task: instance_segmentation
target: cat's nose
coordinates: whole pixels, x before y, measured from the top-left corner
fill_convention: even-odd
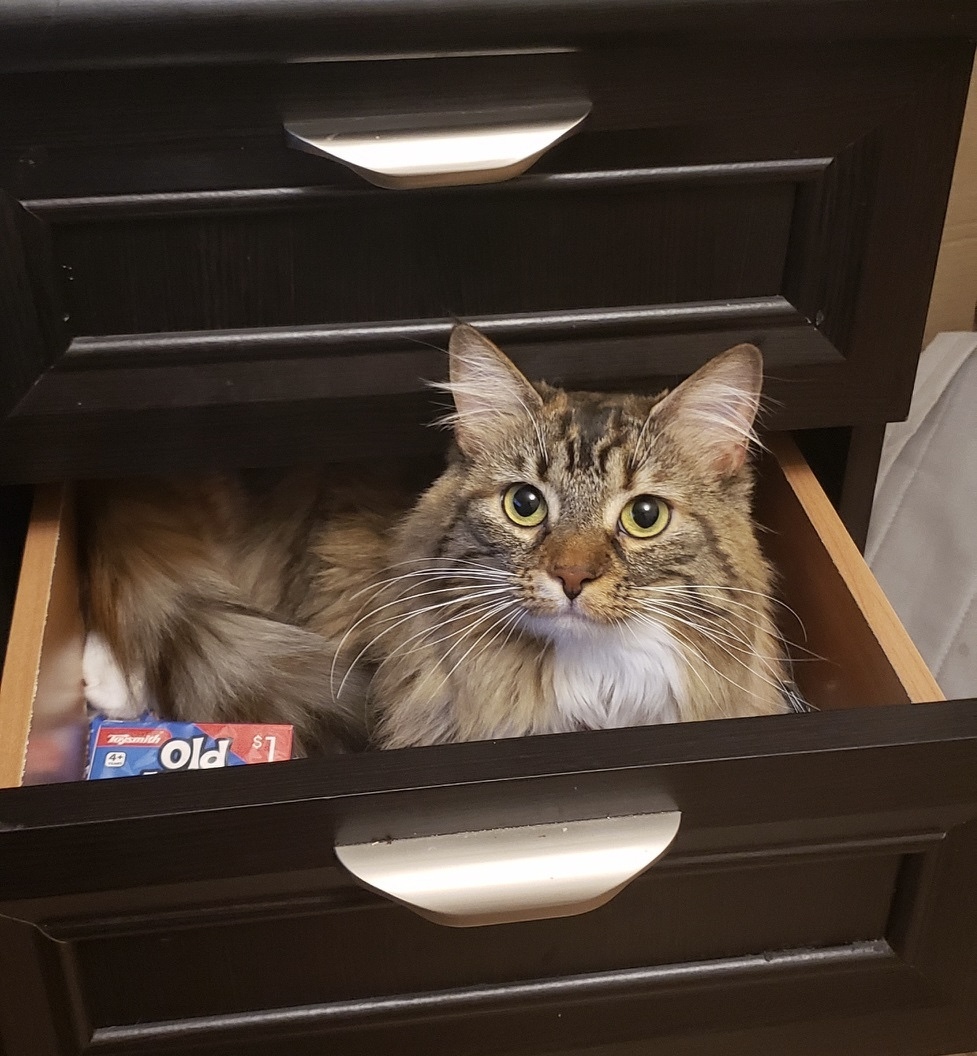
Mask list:
[[[552,574],[562,582],[564,592],[569,599],[574,599],[581,593],[584,585],[596,579],[600,574],[598,570],[588,565],[566,565],[554,567]]]

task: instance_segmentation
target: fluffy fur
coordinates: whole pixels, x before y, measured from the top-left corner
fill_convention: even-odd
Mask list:
[[[368,480],[366,471],[223,477],[194,482],[137,481],[86,487],[80,501],[90,643],[85,665],[93,702],[117,711],[150,702],[163,714],[189,720],[289,721],[309,750],[372,743],[391,747],[784,711],[784,658],[772,617],[772,573],[759,551],[750,512],[752,473],[748,458],[761,381],[761,356],[751,345],[730,349],[671,392],[653,397],[575,393],[528,382],[497,348],[468,326],[451,335],[449,383],[454,441],[446,469],[416,502],[395,466],[385,480]],[[639,494],[657,496],[671,509],[668,526],[652,539],[636,539],[621,528],[622,509]],[[537,527],[521,527],[507,516],[502,500],[508,487],[527,482],[545,497],[548,515]]]

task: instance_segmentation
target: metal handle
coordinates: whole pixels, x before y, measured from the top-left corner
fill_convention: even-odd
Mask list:
[[[522,107],[492,113],[402,115],[398,117],[353,119],[341,122],[331,118],[287,121],[284,127],[291,147],[341,162],[376,186],[393,189],[480,184],[504,181],[525,171],[544,153],[576,128],[590,112],[590,102],[575,100],[567,103]]]
[[[603,905],[666,852],[679,830],[681,812],[666,812],[490,830],[339,846],[334,850],[341,863],[367,887],[402,904],[433,922],[457,927],[516,922],[579,914]]]

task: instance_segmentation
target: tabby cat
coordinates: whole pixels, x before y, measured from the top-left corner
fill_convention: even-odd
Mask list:
[[[751,516],[750,448],[761,383],[761,354],[749,344],[729,349],[670,392],[651,397],[571,392],[527,381],[498,348],[469,326],[455,328],[449,348],[453,440],[446,469],[415,503],[404,487],[335,473],[249,474],[190,482],[137,481],[87,486],[79,495],[87,622],[86,681],[91,703],[118,717],[151,707],[167,718],[293,723],[307,750],[365,745],[394,747],[784,711],[784,657],[772,617],[772,571],[760,553]]]

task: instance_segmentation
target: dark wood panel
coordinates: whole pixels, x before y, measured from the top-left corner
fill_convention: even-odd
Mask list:
[[[0,1036],[8,1056],[76,1056],[92,1034],[85,1023],[79,1022],[78,1011],[70,991],[70,955],[64,947],[60,948],[31,925],[0,916]]]
[[[7,153],[0,174],[53,228],[60,266],[46,275],[68,301],[68,311],[41,313],[76,336],[68,355],[36,382],[0,428],[0,478],[9,481],[245,464],[264,465],[386,451],[391,443],[416,452],[434,449],[420,378],[441,376],[444,362],[426,346],[440,345],[451,313],[484,322],[533,376],[595,387],[650,389],[688,373],[729,341],[756,340],[767,354],[772,428],[878,424],[906,412],[971,59],[969,43],[757,47],[752,78],[744,79],[735,47],[595,50],[580,54],[146,73],[92,72],[70,75],[72,112],[63,108],[64,84],[9,75],[26,106],[2,112]],[[589,94],[595,105],[584,132],[559,146],[532,174],[499,187],[409,194],[364,189],[353,174],[286,149],[280,136],[283,111],[316,105],[381,109],[393,98],[418,106],[441,86],[450,103],[565,90]],[[385,438],[371,424],[377,413],[385,415]]]
[[[473,986],[494,986],[580,974],[721,959],[768,951],[844,945],[885,936],[901,855],[889,854],[829,858],[825,861],[762,859],[726,870],[720,865],[673,871],[654,869],[599,910],[570,919],[476,929],[445,928],[375,897],[342,900],[331,913],[187,927],[159,927],[126,934],[118,921],[113,935],[100,935],[78,943],[77,951],[88,1016],[96,1027],[238,1012],[252,1008],[344,1002]],[[247,975],[222,973],[227,962],[251,964]],[[729,905],[736,905],[735,919],[716,926]],[[183,983],[176,993],[169,982],[176,977]],[[116,986],[104,988],[105,979],[117,979]],[[724,871],[720,887],[716,869]]]
[[[53,265],[47,252],[45,230],[38,220],[0,191],[0,415],[8,412],[66,345],[61,310],[53,291]]]
[[[913,982],[883,943],[860,943],[853,946],[725,959],[714,963],[634,969],[501,987],[483,986],[457,988],[432,994],[349,1002],[98,1029],[93,1034],[95,1052],[177,1054],[191,1044],[207,1054],[256,1053],[354,1053],[358,1056],[380,1056],[393,1050],[419,1056],[439,1046],[460,1056],[495,1053],[537,1054],[572,1045],[578,1050],[611,1037],[630,1040],[638,1052],[661,1051],[661,1040],[708,1032],[721,1024],[724,1032],[754,1022],[760,1014],[766,1022],[796,1019],[798,1009],[791,1010],[791,998],[804,993],[803,1004],[808,1014],[843,1013],[862,1006],[878,1013],[912,994]],[[678,996],[684,984],[689,987],[684,1001]]]
[[[87,65],[141,66],[166,60],[187,62],[273,60],[320,55],[490,48],[573,46],[620,36],[662,36],[708,38],[858,39],[867,36],[938,37],[977,32],[977,17],[967,0],[847,0],[832,4],[778,0],[763,3],[729,0],[565,0],[542,7],[530,0],[481,0],[476,4],[437,5],[436,10],[409,0],[384,3],[336,0],[311,6],[299,0],[214,6],[205,0],[143,0],[138,9],[73,0],[7,0],[0,12],[0,62],[5,68],[54,68]]]
[[[51,372],[33,389],[29,406],[0,426],[0,480],[33,481],[148,473],[186,472],[240,466],[256,467],[334,462],[360,458],[388,458],[392,449],[405,456],[443,454],[446,434],[428,425],[445,407],[426,392],[349,399],[289,398],[289,386],[319,392],[337,376],[311,360],[243,364],[230,375],[191,365],[162,375],[151,368],[109,371],[89,385],[67,382],[61,372]],[[846,388],[850,374],[817,366],[776,373],[765,388],[771,404],[764,423],[771,428],[805,427],[827,422],[876,421],[885,414],[885,395]],[[603,388],[655,392],[676,379],[645,372],[602,376],[586,369],[581,377],[568,367],[592,354],[629,352],[627,343],[591,342],[544,350],[542,374]],[[750,330],[688,335],[675,342],[653,338],[631,343],[635,368],[667,343],[670,356],[679,353],[688,364],[699,364],[740,339],[768,345],[766,331]],[[230,405],[206,401],[219,390],[250,394],[251,400]],[[93,412],[77,406],[87,389],[102,408]],[[432,369],[420,377],[435,378],[444,374],[444,359],[435,355]],[[345,382],[362,382],[374,368],[366,364]],[[164,405],[166,392],[176,393],[169,407]],[[50,413],[61,406],[69,413]],[[771,340],[784,335],[773,330]]]
[[[314,209],[272,214],[59,225],[52,232],[57,263],[62,270],[72,333],[93,335],[480,316],[770,296],[779,294],[795,193],[791,184],[697,187],[693,184],[681,188],[599,187],[559,194],[470,192],[427,196],[372,195],[324,202]]]
[[[645,307],[477,316],[470,323],[508,347],[521,346],[523,367],[528,371],[544,370],[547,346],[558,340],[570,375],[593,378],[620,374],[619,363],[605,366],[584,354],[574,355],[573,345],[602,339],[613,359],[614,346],[631,337],[649,342],[630,351],[639,363],[646,348],[648,362],[665,375],[678,375],[690,368],[689,348],[705,333],[714,342],[730,341],[737,334],[778,334],[769,351],[771,363],[784,366],[790,363],[840,363],[842,358],[828,341],[781,296]],[[261,359],[334,358],[345,352],[379,354],[425,348],[444,355],[455,319],[321,325],[240,330],[111,335],[75,338],[59,361],[56,372],[197,363],[237,363]],[[444,369],[440,359],[416,364],[416,368]],[[652,353],[652,341],[667,334],[667,339]],[[405,377],[403,384],[416,389],[419,379]]]
[[[0,903],[113,889],[116,907],[124,909],[123,890],[143,885],[326,867],[335,864],[328,835],[341,832],[346,842],[664,809],[679,805],[686,818],[670,857],[829,839],[878,836],[879,816],[892,812],[887,833],[933,831],[964,820],[973,808],[972,765],[977,757],[977,706],[966,701],[924,707],[892,707],[531,738],[369,754],[182,776],[170,782],[104,782],[0,791]],[[296,841],[295,832],[318,832],[322,839]],[[58,862],[85,863],[66,877]],[[129,846],[144,846],[146,854],[126,853]],[[736,797],[714,792],[736,787]],[[586,796],[580,792],[582,775],[587,775]]]
[[[661,1056],[677,1044],[702,1053],[726,1054],[728,1037],[761,1038],[780,1024],[803,1038],[814,1023],[828,1051],[874,1052],[870,1027],[901,1020],[917,1054],[974,1028],[969,952],[977,933],[977,830],[973,767],[977,761],[977,705],[960,703],[529,739],[284,764],[245,772],[199,773],[161,781],[14,790],[0,795],[0,894],[3,911],[38,922],[31,959],[59,965],[51,978],[25,973],[21,1007],[56,1007],[80,1035],[82,1052],[252,1054],[428,1052],[525,1054],[628,1041],[642,1054]],[[571,920],[466,931],[439,928],[350,888],[331,857],[332,833],[358,840],[668,805],[682,807],[683,823],[669,857],[602,911]],[[55,860],[75,862],[71,876],[57,875]],[[248,964],[259,949],[262,963],[246,972],[226,968]]]
[[[875,486],[886,430],[884,425],[855,426],[851,431],[845,463],[845,470],[838,507],[842,519],[860,550],[864,551],[870,523],[875,491]]]
[[[742,77],[742,55],[737,47],[671,42],[664,46],[621,45],[568,54],[416,59],[399,61],[145,70],[138,72],[83,71],[48,75],[0,75],[0,94],[20,104],[0,112],[0,183],[20,199],[314,187],[373,191],[341,165],[286,148],[282,121],[294,116],[379,116],[392,112],[468,112],[582,95],[594,104],[583,127],[532,167],[533,179],[571,173],[646,169],[650,166],[710,166],[719,163],[790,162],[837,155],[891,117],[944,66],[955,45],[868,42],[808,48],[757,43],[751,49],[751,76]]]
[[[641,155],[634,152],[634,136],[626,137],[630,148],[625,157],[613,157],[608,149],[610,137],[587,134],[582,141],[601,148],[589,153],[600,154],[607,168],[598,169],[574,165],[570,150],[560,148],[531,171],[520,178],[480,188],[483,195],[608,188],[693,186],[708,187],[716,185],[798,183],[819,178],[832,161],[831,157],[648,166],[634,165]],[[167,217],[218,216],[308,208],[339,199],[388,198],[389,192],[360,182],[352,185],[342,180],[342,169],[324,160],[325,174],[338,179],[335,185],[260,187],[244,189],[125,194],[26,199],[24,208],[50,223],[69,223]],[[420,199],[467,192],[415,188],[410,197]]]

